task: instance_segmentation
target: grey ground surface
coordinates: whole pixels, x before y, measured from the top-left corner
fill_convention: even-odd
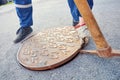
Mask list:
[[[66,64],[58,68],[52,70],[44,71],[31,71],[27,69],[20,65],[16,59],[16,55],[19,48],[21,44],[16,44],[16,45],[12,42],[16,36],[15,33],[16,31],[19,27],[19,23],[18,19],[16,15],[15,9],[13,4],[9,4],[11,5],[0,6],[0,80],[120,80],[120,57],[107,58],[101,58],[95,55],[89,54],[80,54],[73,59],[73,60]],[[67,3],[67,0],[34,0],[33,3],[34,12],[33,14],[34,24],[33,29],[34,27],[34,31],[41,31],[42,29],[55,27],[70,26],[71,26],[72,19],[69,10]],[[120,8],[120,0],[94,0],[94,4],[93,13],[106,39],[111,46],[116,49],[120,49]],[[91,39],[89,43],[85,49],[95,49],[95,46],[93,40]]]

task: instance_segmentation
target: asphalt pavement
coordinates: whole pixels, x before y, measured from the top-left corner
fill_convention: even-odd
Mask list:
[[[15,39],[16,35],[16,31],[19,27],[19,21],[17,17],[15,9],[14,4],[10,4],[8,5],[0,6],[0,80],[120,80],[120,57],[105,58],[101,58],[96,55],[86,53],[77,55],[75,58],[68,63],[64,65],[54,69],[45,71],[32,71],[27,69],[20,65],[16,58],[17,53],[20,46],[21,46],[20,42],[19,44],[14,44],[13,41]],[[47,28],[57,27],[70,26],[72,25],[72,19],[67,2],[67,0],[34,0],[33,3],[33,15],[34,25],[32,26],[35,32],[40,31]],[[119,6],[120,0],[94,0],[94,6],[92,11],[97,21],[104,36],[111,47],[115,49],[120,49],[120,8],[120,4]],[[83,49],[90,49],[88,50],[96,49],[94,42],[91,37],[89,44]]]

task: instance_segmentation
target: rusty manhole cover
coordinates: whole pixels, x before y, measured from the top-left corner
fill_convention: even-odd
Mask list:
[[[81,47],[81,46],[83,43],[82,38],[81,41],[76,30],[72,27],[63,27],[61,28],[54,28],[42,31],[25,41],[22,46],[19,50],[18,53],[17,58],[20,63],[21,64],[25,67],[32,70],[43,70],[52,69],[61,65],[65,63],[74,57],[78,52]]]

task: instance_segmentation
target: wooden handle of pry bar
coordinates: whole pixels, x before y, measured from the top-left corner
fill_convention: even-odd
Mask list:
[[[77,7],[83,18],[84,19],[87,26],[89,30],[94,41],[96,45],[97,49],[102,49],[110,47],[109,46],[104,37],[103,36],[102,32],[101,32],[97,23],[95,19],[89,6],[87,0],[74,0],[75,3]]]

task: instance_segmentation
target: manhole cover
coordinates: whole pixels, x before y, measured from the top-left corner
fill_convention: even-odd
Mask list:
[[[52,69],[61,65],[65,63],[71,59],[77,54],[79,50],[82,46],[81,46],[83,43],[82,39],[80,39],[76,30],[72,27],[63,27],[61,28],[54,28],[42,31],[43,32],[40,32],[27,40],[23,43],[21,48],[20,48],[18,53],[17,58],[20,63],[21,64],[25,67],[32,70],[43,70]]]

